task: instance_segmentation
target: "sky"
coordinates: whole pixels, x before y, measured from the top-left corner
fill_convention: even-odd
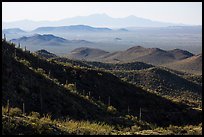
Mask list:
[[[157,21],[176,23],[180,23],[192,25],[202,25],[202,2],[2,2],[2,22],[9,22],[21,20],[46,21],[54,21],[67,18],[78,16],[87,16],[93,14],[98,14],[105,13],[111,17],[118,18],[126,17],[132,15]]]

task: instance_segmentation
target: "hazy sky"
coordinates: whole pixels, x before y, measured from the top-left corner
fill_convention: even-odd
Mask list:
[[[202,2],[57,2],[2,2],[2,20],[6,22],[21,20],[26,19],[37,21],[48,20],[58,20],[71,17],[78,16],[85,16],[98,13],[104,13],[110,16],[115,18],[124,17],[131,15],[136,15],[134,16],[141,17],[151,19],[157,21],[169,22],[174,23],[180,23],[192,25],[202,25]]]

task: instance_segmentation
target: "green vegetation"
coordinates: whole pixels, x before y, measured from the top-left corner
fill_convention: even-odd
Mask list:
[[[7,108],[2,107],[2,134],[5,135],[202,135],[202,124],[195,126],[189,125],[180,127],[171,125],[165,128],[159,127],[153,127],[149,124],[141,121],[140,122],[134,117],[127,114],[126,119],[131,119],[135,121],[135,125],[127,128],[117,128],[113,126],[103,123],[98,122],[80,121],[72,120],[68,119],[64,120],[55,120],[49,115],[40,116],[40,114],[36,112],[32,112],[23,116],[21,109],[17,108],[11,108],[10,111],[11,116],[7,114]]]
[[[117,110],[117,109],[112,106],[108,106],[107,110],[109,113],[116,114]]]
[[[112,133],[113,127],[108,125],[104,123],[100,123],[85,121],[65,120],[53,120],[50,115],[47,115],[40,117],[40,114],[36,112],[31,112],[30,114],[26,115],[22,115],[22,111],[19,110],[21,109],[15,108],[11,108],[10,112],[11,112],[9,117],[6,112],[6,108],[2,108],[2,123],[3,127],[2,132],[3,130],[3,136],[4,134],[17,135],[37,135],[35,134],[44,135],[62,135],[60,134],[69,135],[108,135]]]
[[[160,74],[170,74],[166,72],[158,70],[153,67],[139,70],[103,70],[94,66],[88,67],[77,65],[62,63],[53,59],[49,60],[42,58],[30,53],[17,48],[11,44],[3,41],[2,48],[3,53],[2,56],[3,60],[2,79],[2,115],[3,133],[6,134],[91,134],[144,134],[148,133],[151,134],[190,134],[190,132],[179,132],[185,129],[192,130],[191,134],[201,134],[200,130],[202,126],[201,122],[202,118],[202,110],[193,108],[183,103],[177,102],[164,98],[165,94],[161,96],[152,92],[154,87],[160,87],[161,91],[166,88],[161,85],[155,85],[162,82]],[[139,76],[132,78],[133,74],[148,72],[151,72],[149,76],[155,76],[151,82],[149,79],[144,80]],[[142,87],[142,83],[137,82],[138,77],[148,84]],[[179,131],[167,128],[171,125],[179,127]],[[9,107],[11,108],[9,114],[7,114],[8,105],[8,99],[10,102]],[[190,84],[193,85],[191,81],[184,81]],[[154,85],[147,91],[149,85]],[[126,82],[122,81],[121,78],[125,78]],[[16,51],[16,57],[13,56]],[[146,78],[146,75],[140,75]],[[173,75],[167,75],[168,78]],[[178,79],[178,76],[173,77]],[[142,112],[139,111],[142,107]],[[140,113],[142,117],[140,120]]]

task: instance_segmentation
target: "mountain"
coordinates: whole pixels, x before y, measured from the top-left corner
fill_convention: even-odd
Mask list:
[[[194,54],[191,53],[185,50],[177,49],[173,49],[175,50],[170,50],[169,53],[173,54],[175,58],[175,59],[180,60],[188,58],[193,56]]]
[[[170,68],[176,70],[185,72],[190,73],[201,75],[202,75],[202,54],[197,54],[199,55],[195,55],[185,59],[171,63],[162,65],[168,68]]]
[[[62,57],[57,57],[53,59],[51,59],[59,62],[68,63],[69,63],[75,66],[85,67],[88,68],[93,68],[91,69],[98,68],[104,70],[104,69],[107,70],[140,70],[150,68],[155,66],[148,64],[141,62],[121,63],[123,64],[119,63],[114,63],[116,64],[109,63],[105,63],[93,61],[88,61],[82,60],[84,61],[79,60],[75,60]]]
[[[84,47],[80,47],[82,48],[73,49],[75,50],[71,51],[71,53],[67,55],[68,58],[77,59],[85,59],[90,60],[96,57],[97,57],[108,54],[110,52],[107,52],[103,50],[92,48]]]
[[[172,62],[186,58],[193,56],[193,54],[187,51],[182,50],[178,49],[167,51],[157,48],[146,48],[139,46],[134,46],[136,47],[132,47],[124,51],[115,52],[111,53],[101,56],[98,58],[96,58],[97,61],[108,62],[113,62],[111,63],[118,62],[129,62],[138,61],[155,65],[159,65],[167,63]]]
[[[2,86],[2,95],[3,93],[2,103],[5,107],[7,101],[10,100],[12,106],[21,108],[23,101],[26,107],[26,113],[33,111],[39,112],[41,114],[52,114],[52,118],[62,118],[60,119],[72,118],[80,120],[89,120],[102,121],[116,125],[120,123],[125,126],[133,124],[127,123],[119,117],[127,114],[127,107],[131,108],[130,114],[137,117],[141,106],[143,110],[143,120],[148,122],[155,123],[158,125],[178,124],[191,123],[195,123],[199,122],[201,113],[199,111],[191,109],[187,105],[171,102],[171,101],[144,90],[129,83],[123,81],[114,75],[104,71],[82,68],[51,60],[46,60],[32,54],[31,53],[18,48],[6,42],[3,42],[3,54],[2,56],[3,60],[2,79],[3,83]],[[107,104],[112,105],[116,110],[116,114],[107,112]],[[178,112],[176,117],[171,114]],[[180,121],[177,120],[179,117]],[[74,87],[70,85],[75,85]]]
[[[172,100],[177,100],[177,101],[189,104],[189,105],[198,107],[200,104],[202,100],[202,85],[193,82],[186,78],[171,71],[164,69],[156,67],[150,67],[150,68],[139,70],[141,71],[136,71],[130,72],[126,71],[120,72],[114,72],[115,75],[121,78],[123,78],[132,83],[149,91],[157,94],[171,99]]]
[[[149,91],[171,99],[172,100],[176,100],[180,102],[187,103],[187,104],[192,106],[197,107],[200,105],[202,98],[202,76],[196,75],[187,74],[182,72],[176,71],[162,67],[158,67],[148,64],[140,62],[122,63],[114,63],[116,64],[97,62],[84,61],[76,60],[72,60],[65,58],[57,57],[59,58],[54,58],[53,60],[65,63],[73,64],[73,65],[82,67],[105,70],[110,72],[114,74],[116,76],[127,81],[136,85]]]
[[[58,43],[57,42],[60,44],[61,43],[68,42],[67,40],[63,38],[57,37],[51,34],[39,35],[41,34],[35,34],[35,35],[27,37],[26,36],[16,39],[12,39],[11,41],[15,43],[16,43],[20,42],[18,43],[31,42],[45,43],[48,42],[54,42]]]
[[[58,26],[77,25],[81,24],[88,25],[98,27],[113,27],[117,28],[132,27],[158,27],[177,26],[183,26],[183,24],[168,23],[156,21],[153,21],[148,19],[137,17],[132,15],[122,18],[114,18],[109,16],[105,14],[91,14],[93,15],[85,16],[81,16],[69,18],[64,19],[56,21],[39,21],[23,20],[12,22],[3,22],[2,24],[3,28],[7,28],[16,27],[21,28],[25,30],[31,30],[35,29],[39,27],[52,26]]]
[[[98,32],[111,31],[111,29],[107,28],[97,28],[85,25],[72,25],[70,26],[51,27],[40,27],[32,31],[33,32],[38,33],[47,32],[45,33],[49,32],[49,33],[51,32],[56,33],[56,32],[60,33],[67,32]]]
[[[19,28],[10,28],[8,29],[4,29],[2,30],[2,34],[16,34],[21,33],[25,33],[27,32]]]
[[[195,125],[202,124],[202,110],[194,109],[183,103],[175,102],[152,93],[119,78],[115,74],[97,69],[78,67],[68,63],[59,62],[52,59],[44,59],[34,54],[16,47],[14,44],[2,40],[2,120],[3,134],[54,134],[52,133],[61,134],[95,134],[102,129],[110,130],[115,134],[123,132],[133,134],[142,131],[158,129],[169,127],[173,130],[177,129],[176,132],[184,132],[180,128],[185,125]],[[22,113],[19,108],[23,110],[23,117]],[[103,125],[102,127],[97,125]],[[8,112],[8,107],[10,111]]]
[[[50,58],[57,57],[56,55],[47,51],[43,49],[41,50],[39,50],[35,52],[38,56],[46,58]]]
[[[88,41],[82,40],[69,40],[59,37],[55,36],[51,34],[46,34],[42,35],[38,34],[34,34],[36,35],[28,36],[29,37],[24,36],[20,38],[16,39],[12,39],[11,42],[13,42],[17,44],[20,43],[21,45],[25,45],[26,47],[26,45],[33,46],[37,45],[40,46],[38,45],[45,46],[65,46],[71,44],[91,44],[93,43]]]

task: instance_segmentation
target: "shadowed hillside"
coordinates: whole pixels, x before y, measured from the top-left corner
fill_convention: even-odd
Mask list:
[[[202,54],[198,54],[180,61],[172,62],[174,63],[164,64],[163,66],[176,70],[177,70],[189,73],[200,75],[202,75]]]
[[[103,70],[112,73],[123,80],[127,81],[145,89],[149,91],[172,99],[173,100],[179,101],[187,104],[193,106],[200,107],[201,102],[202,90],[202,76],[185,73],[178,71],[173,70],[166,68],[158,67],[140,62],[122,63],[118,64],[118,63],[114,64],[108,63],[94,62],[75,60],[69,60],[71,59],[56,57],[58,58],[51,59],[58,61],[81,67]]]
[[[80,60],[84,59],[88,60],[92,60],[92,59],[97,57],[100,56],[101,56],[109,53],[103,50],[91,48],[83,47],[80,48],[78,48],[70,52],[72,53],[68,55],[68,58],[75,59],[80,59]]]
[[[109,113],[107,113],[106,109],[107,104],[114,106],[117,110],[116,116],[119,115],[127,114],[127,109],[129,105],[131,115],[138,116],[140,106],[143,110],[143,119],[147,121],[155,123],[159,125],[165,125],[173,122],[179,124],[199,121],[199,113],[194,110],[187,110],[187,106],[173,103],[170,101],[156,95],[152,94],[132,85],[122,81],[118,78],[109,73],[88,69],[83,69],[66,65],[53,61],[50,62],[46,60],[41,59],[28,51],[22,51],[21,49],[17,49],[10,44],[3,42],[3,88],[2,86],[3,94],[3,106],[9,98],[12,106],[22,107],[22,102],[25,102],[26,111],[34,111],[45,113],[50,113],[55,117],[69,116],[78,119],[91,119],[107,121]],[[74,83],[76,87],[76,93],[69,92],[72,88],[64,86],[62,85],[68,85],[65,83]],[[87,95],[93,102],[85,99],[79,96]],[[197,117],[191,121],[187,118],[191,115]],[[99,100],[106,105],[99,105],[97,100]],[[173,113],[178,113],[178,116],[170,115]],[[184,112],[186,116],[182,116]],[[166,121],[164,123],[160,121]]]

